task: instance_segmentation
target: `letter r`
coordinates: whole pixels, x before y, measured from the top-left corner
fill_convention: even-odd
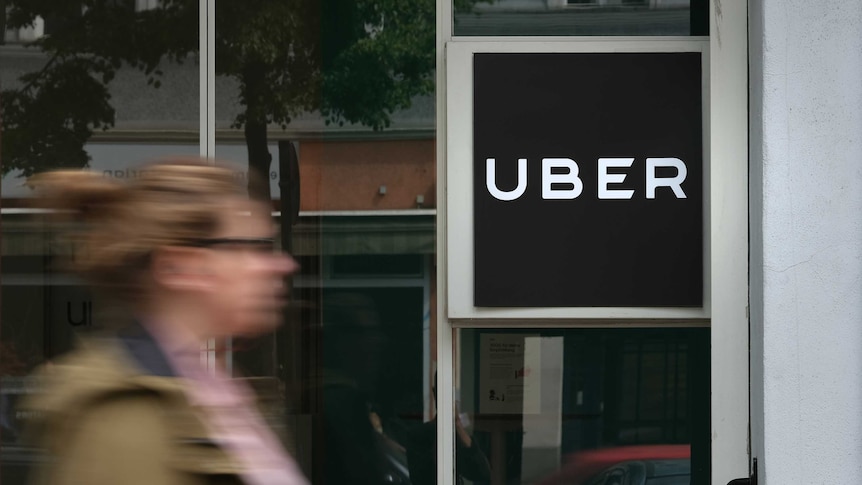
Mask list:
[[[685,163],[681,160],[677,158],[647,158],[646,177],[646,199],[655,199],[655,192],[657,187],[663,186],[670,187],[675,195],[678,199],[687,198],[681,186],[687,175],[687,169]],[[677,169],[677,176],[666,178],[656,178],[656,172],[657,167],[672,167]]]

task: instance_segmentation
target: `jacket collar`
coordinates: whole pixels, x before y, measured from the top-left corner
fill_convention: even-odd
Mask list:
[[[146,374],[161,377],[176,377],[177,373],[170,364],[164,352],[157,343],[153,336],[139,321],[135,320],[117,333],[117,338],[132,359]]]

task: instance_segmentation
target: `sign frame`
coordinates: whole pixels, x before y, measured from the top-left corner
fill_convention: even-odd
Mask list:
[[[709,40],[698,38],[685,39],[656,37],[636,41],[624,38],[616,40],[606,38],[580,42],[548,41],[525,42],[521,41],[460,41],[446,43],[446,85],[464,87],[459,89],[448,89],[446,93],[446,173],[447,201],[446,205],[447,289],[447,316],[452,320],[569,319],[664,319],[702,321],[710,317],[711,270],[710,257],[710,128],[709,81],[710,77]],[[618,53],[644,53],[692,52],[701,54],[703,177],[703,305],[699,307],[477,307],[473,304],[474,278],[473,121],[473,55],[477,53]]]

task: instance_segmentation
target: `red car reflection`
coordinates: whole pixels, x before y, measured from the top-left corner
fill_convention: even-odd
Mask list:
[[[682,445],[636,445],[580,451],[568,455],[566,461],[557,472],[539,481],[534,485],[580,485],[604,470],[622,462],[640,460],[685,459],[690,459],[691,449],[689,444]]]

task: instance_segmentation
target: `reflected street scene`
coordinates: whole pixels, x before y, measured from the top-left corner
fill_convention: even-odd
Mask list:
[[[539,329],[531,330],[460,330],[457,334],[460,365],[455,377],[461,423],[468,423],[474,439],[488,452],[491,476],[479,483],[556,485],[671,484],[708,483],[709,471],[709,381],[702,376],[709,376],[709,329]]]
[[[0,4],[3,35],[0,50],[0,108],[2,115],[2,328],[0,332],[0,418],[2,442],[0,481],[10,484],[29,483],[27,476],[45,457],[25,436],[35,416],[20,404],[41,391],[32,373],[62,363],[79,342],[115,332],[114,303],[70,269],[69,262],[80,259],[79,247],[65,236],[82,228],[78,222],[53,217],[62,207],[39,207],[28,181],[39,174],[59,169],[88,169],[107,183],[133,184],[148,176],[141,163],[157,159],[205,155],[219,161],[250,199],[264,203],[276,228],[271,249],[291,255],[298,268],[283,277],[290,296],[277,329],[259,334],[236,334],[202,339],[199,355],[203,368],[241,380],[255,393],[262,415],[310,483],[341,483],[345,477],[365,483],[410,483],[405,437],[432,417],[436,293],[434,285],[435,217],[435,2],[339,1],[214,2],[214,50],[203,57],[199,2],[186,0],[59,1],[33,2],[8,0]],[[204,60],[214,62],[215,78],[201,79]],[[214,135],[214,149],[205,154],[200,141]],[[201,107],[201,95],[211,88],[212,104]]]
[[[156,484],[191,475],[200,483],[279,483],[322,485],[430,485],[439,483],[437,417],[437,400],[438,283],[437,211],[436,4],[433,0],[293,0],[211,1],[203,13],[197,0],[0,0],[0,168],[2,172],[2,300],[0,326],[0,481],[5,485],[33,483],[124,483],[133,474]],[[678,484],[708,477],[709,329],[462,329],[456,332],[454,479],[458,485]],[[706,35],[701,0],[601,1],[453,0],[455,36],[542,35]],[[147,439],[183,447],[177,452],[145,447]]]

